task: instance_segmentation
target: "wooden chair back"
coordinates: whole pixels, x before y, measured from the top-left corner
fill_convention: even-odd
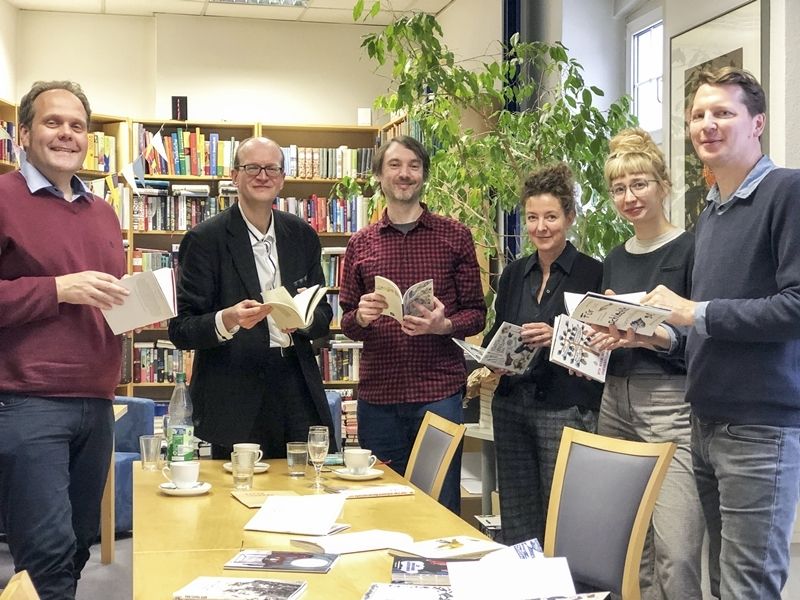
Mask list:
[[[454,423],[440,416],[428,411],[423,420],[413,446],[404,477],[438,501],[445,476],[462,439],[465,431],[465,426]]]

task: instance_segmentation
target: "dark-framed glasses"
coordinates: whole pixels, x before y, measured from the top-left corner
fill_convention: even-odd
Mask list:
[[[253,177],[259,176],[262,170],[263,170],[269,178],[276,178],[282,174],[282,167],[275,165],[269,165],[263,166],[256,164],[247,164],[245,165],[240,165],[238,169],[245,172],[248,176]]]
[[[637,198],[648,190],[650,183],[658,183],[658,180],[636,180],[627,185],[621,184],[614,185],[610,189],[610,193],[615,199],[619,199],[623,198],[628,190]]]

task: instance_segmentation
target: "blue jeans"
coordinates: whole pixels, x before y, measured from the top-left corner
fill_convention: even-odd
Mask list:
[[[462,394],[458,393],[450,397],[428,403],[372,404],[365,401],[359,401],[357,407],[358,436],[360,446],[368,449],[400,475],[404,475],[410,454],[425,413],[429,411],[456,423],[463,424],[462,403]],[[460,491],[461,447],[455,455],[445,478],[440,496],[439,502],[456,514],[460,514]]]
[[[712,595],[723,600],[757,599],[764,600],[779,600],[788,576],[790,556],[789,549],[796,508],[800,494],[800,428],[757,425],[739,425],[711,422],[692,416],[692,446],[695,477],[709,532],[709,571]]]
[[[97,538],[100,516],[100,503],[108,470],[113,441],[113,421],[112,402],[107,399],[79,398],[46,398],[12,394],[0,394],[0,514],[16,570],[28,569],[41,600],[69,600],[74,598],[77,581],[89,555],[89,547]]]

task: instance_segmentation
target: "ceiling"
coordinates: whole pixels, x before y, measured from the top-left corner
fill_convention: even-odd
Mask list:
[[[356,0],[307,0],[308,7],[290,7],[217,3],[206,0],[5,0],[11,5],[22,10],[137,16],[152,16],[159,13],[197,16],[230,17],[325,23],[342,23],[353,24],[352,11]],[[409,12],[425,12],[437,14],[455,0],[381,0],[382,10],[376,18],[368,20],[367,25],[385,25],[391,21],[394,14]],[[371,6],[371,0],[365,0],[365,7]]]

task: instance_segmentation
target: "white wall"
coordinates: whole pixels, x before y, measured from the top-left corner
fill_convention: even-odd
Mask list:
[[[15,104],[19,101],[15,88],[16,65],[17,19],[17,10],[12,7],[4,0],[0,0],[0,98]]]
[[[161,15],[151,18],[19,11],[16,88],[20,95],[36,79],[72,79],[83,84],[95,112],[147,119],[169,119],[171,95],[188,95],[188,113],[191,120],[249,122],[258,121],[276,124],[356,124],[356,107],[370,106],[375,97],[386,89],[386,81],[374,73],[374,68],[360,50],[361,37],[368,29],[358,26],[276,22],[257,20]]]
[[[444,41],[459,60],[463,60],[476,59],[478,63],[485,57],[489,60],[493,60],[500,56],[502,49],[500,42],[503,34],[502,15],[502,0],[455,0],[438,15],[437,19],[442,27]]]
[[[93,112],[118,116],[149,117],[152,113],[156,58],[151,18],[29,11],[21,10],[18,14],[18,38],[16,83],[17,99],[37,80],[67,79],[76,81],[83,87],[91,103]]]

